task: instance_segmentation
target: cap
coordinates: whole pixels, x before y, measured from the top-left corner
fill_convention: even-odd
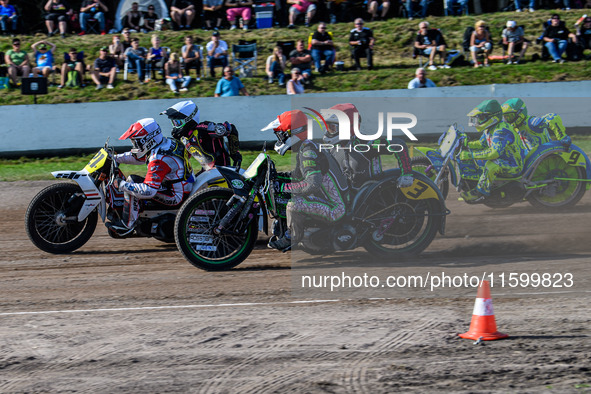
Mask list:
[[[40,44],[38,48],[39,50],[43,50],[47,49],[47,46],[44,44]]]
[[[506,27],[511,28],[515,28],[516,26],[516,22],[514,21],[508,21],[507,20]]]
[[[106,46],[104,46],[100,48],[100,51],[108,51],[108,47]]]
[[[213,36],[219,37],[220,35],[219,31],[215,31],[212,33],[212,37]]]

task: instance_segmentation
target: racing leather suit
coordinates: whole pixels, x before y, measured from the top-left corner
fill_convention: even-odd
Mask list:
[[[230,159],[232,159],[236,162],[241,160],[241,156],[239,152],[239,137],[237,128],[233,124],[227,123],[216,123],[208,121],[198,123],[193,130],[180,135],[173,135],[173,137],[178,138],[182,141],[188,151],[201,165],[204,170],[209,170],[216,165],[227,166],[232,165]],[[225,148],[224,137],[226,137],[228,142],[228,149]]]
[[[567,134],[561,118],[558,114],[550,113],[541,117],[529,116],[519,126],[515,124],[513,126],[521,136],[526,148],[530,152],[534,150],[540,145],[552,141],[551,131],[556,140],[561,142],[565,146],[570,146],[571,140]]]

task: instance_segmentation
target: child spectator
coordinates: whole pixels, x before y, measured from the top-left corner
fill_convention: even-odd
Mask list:
[[[154,5],[150,4],[148,7],[148,12],[143,14],[144,19],[144,23],[143,23],[141,31],[144,33],[149,33],[155,31],[156,24],[156,20],[158,20],[159,19],[158,14],[155,13],[155,9]]]
[[[109,46],[109,53],[111,57],[115,60],[117,67],[122,68],[124,65],[125,56],[124,55],[125,49],[118,35],[114,35],[112,38],[112,42]]]
[[[291,79],[287,82],[286,91],[287,95],[303,94],[304,92],[303,80],[303,76],[299,68],[296,67],[291,69]]]
[[[49,37],[50,37],[57,33],[56,26],[57,24],[62,38],[64,38],[66,33],[68,16],[73,14],[73,11],[65,0],[48,0],[44,7],[45,11],[49,13],[45,17],[45,22]]]
[[[0,26],[3,35],[9,32],[13,35],[16,33],[17,29],[18,15],[17,15],[15,7],[9,4],[9,0],[0,0]]]
[[[48,78],[52,71],[57,70],[54,66],[54,51],[57,46],[47,41],[43,40],[37,42],[32,45],[32,49],[35,50],[34,58],[35,57],[36,66],[33,70],[33,76],[37,78],[40,73],[43,77]]]
[[[150,67],[152,74],[152,79],[156,80],[156,69],[158,68],[162,70],[164,67],[165,62],[166,64],[168,53],[167,55],[166,49],[162,48],[160,45],[161,40],[157,34],[153,34],[151,38],[152,46],[149,50],[147,57],[147,60],[150,65]],[[150,77],[147,75],[146,79]]]
[[[284,70],[286,62],[286,58],[283,54],[281,46],[276,46],[273,51],[273,54],[268,57],[266,63],[266,72],[268,76],[268,82],[273,83],[274,78],[278,78],[279,86],[285,86],[285,77]]]
[[[508,57],[507,64],[518,64],[524,55],[528,46],[528,42],[524,36],[524,32],[522,27],[518,27],[515,21],[508,21],[505,28],[502,33],[503,44],[507,49]],[[519,55],[517,59],[514,58],[514,53],[519,51]]]
[[[195,67],[196,71],[196,80],[199,82],[201,73],[202,66],[202,62],[200,50],[199,46],[194,44],[192,36],[185,36],[185,45],[181,48],[182,57],[184,61],[184,74],[188,76],[190,75],[190,69]]]
[[[17,79],[18,76],[27,77],[29,76],[30,68],[30,61],[27,52],[21,49],[21,44],[20,40],[16,38],[12,42],[12,49],[8,50],[5,55],[5,62],[8,66],[8,75],[14,86],[20,86],[20,83]]]
[[[131,47],[125,51],[125,55],[130,63],[129,67],[132,68],[134,65],[138,74],[138,81],[140,85],[144,84],[145,71],[147,54],[147,50],[144,48],[139,46],[139,39],[134,37],[131,41]]]
[[[476,68],[481,66],[477,59],[477,54],[484,53],[484,66],[487,67],[489,66],[489,55],[492,49],[492,46],[490,34],[486,28],[486,22],[481,20],[475,23],[475,29],[471,36],[470,45],[470,50],[475,69]]]
[[[179,89],[177,84],[181,84],[180,92],[184,92],[188,91],[188,87],[192,77],[183,75],[181,66],[178,54],[173,52],[170,56],[170,59],[166,63],[164,67],[165,73],[166,82],[174,93],[179,93]]]
[[[237,18],[241,18],[244,24],[240,27],[248,31],[248,27],[252,14],[252,8],[253,0],[226,0],[225,2],[227,19],[231,26],[229,30],[233,30],[237,28],[236,23]]]
[[[113,86],[116,76],[116,64],[114,59],[108,55],[108,47],[104,46],[100,48],[99,58],[96,59],[94,63],[94,68],[92,74],[92,78],[96,85],[97,90],[103,89],[106,83],[108,89],[112,89],[115,87]]]

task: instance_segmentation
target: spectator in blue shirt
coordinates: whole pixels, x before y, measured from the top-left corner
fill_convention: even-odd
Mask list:
[[[218,81],[215,92],[215,97],[222,97],[239,96],[241,92],[244,96],[249,96],[248,92],[247,92],[245,87],[242,83],[239,78],[235,77],[232,67],[226,66],[224,69],[224,76]]]
[[[17,14],[14,6],[10,5],[8,0],[0,0],[0,26],[3,34],[4,34],[10,31],[12,35],[16,32],[17,28]]]
[[[415,78],[410,81],[408,85],[408,89],[423,88],[429,88],[436,87],[435,83],[431,80],[426,77],[426,72],[424,68],[421,67],[416,70],[415,74]]]

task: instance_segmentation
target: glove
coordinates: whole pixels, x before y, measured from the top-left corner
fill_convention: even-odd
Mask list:
[[[242,161],[242,155],[238,152],[236,152],[230,155],[230,156],[233,161],[233,165],[236,166],[238,166]]]
[[[117,177],[115,177],[113,181],[113,186],[118,190],[120,190],[121,183],[125,181],[124,179]]]
[[[414,182],[414,179],[412,175],[404,175],[397,179],[397,186],[400,188],[406,188],[412,186]]]
[[[173,129],[171,133],[171,136],[179,141],[182,137],[189,138],[190,134],[190,130],[181,131],[181,130],[174,128]]]
[[[473,155],[472,155],[471,151],[467,150],[463,150],[465,151],[460,152],[459,159],[463,161],[468,160],[469,160],[473,159]]]
[[[463,138],[461,143],[462,147],[463,147],[467,148],[468,146],[469,140],[467,136],[464,138]]]
[[[571,138],[568,136],[565,137],[560,140],[560,142],[561,144],[565,150],[566,151],[568,151],[572,143]]]

